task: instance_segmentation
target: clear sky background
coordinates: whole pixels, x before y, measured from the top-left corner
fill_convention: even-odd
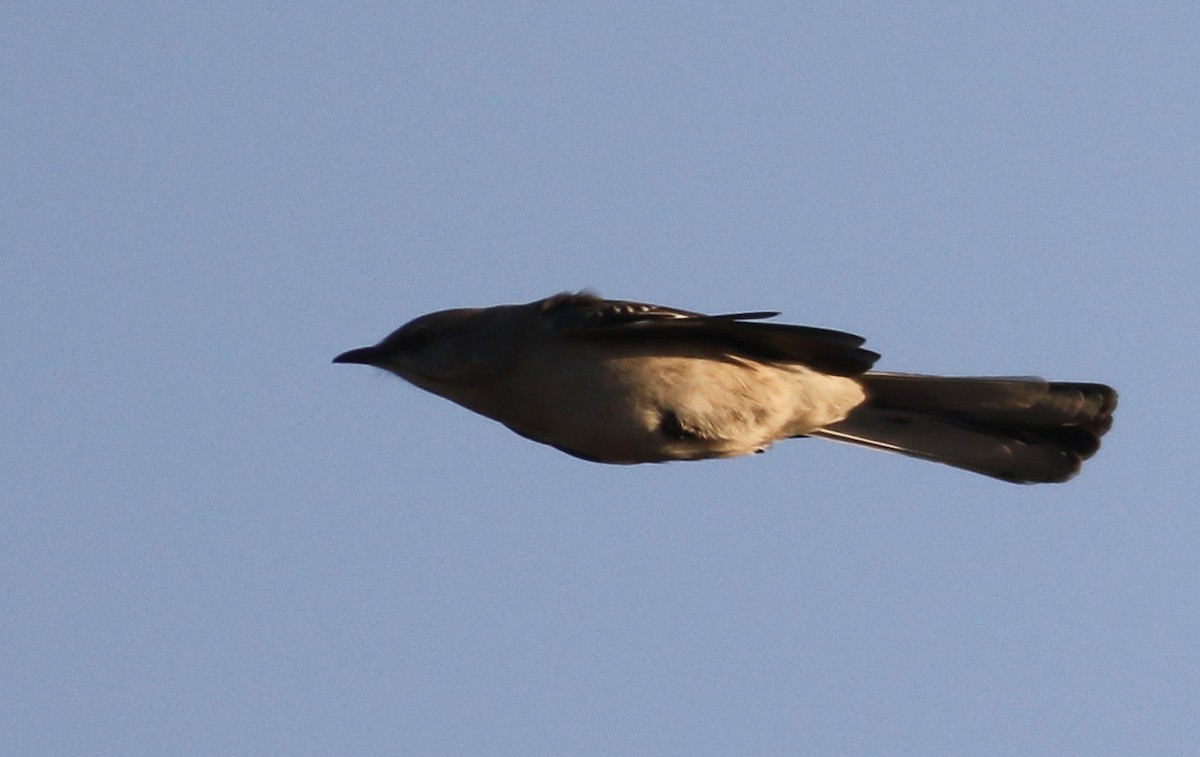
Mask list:
[[[1200,6],[1194,3],[437,3],[6,3],[0,17],[3,137],[0,209],[0,594],[0,728],[7,755],[213,755],[1196,754],[1200,740],[1200,497],[1195,388],[1200,318]],[[524,301],[580,288],[706,311],[780,309],[789,321],[862,332],[890,370],[1108,381],[1122,392],[1114,430],[1079,479],[1062,486],[1019,487],[918,461],[805,439],[741,460],[626,467],[584,464],[380,373],[329,361],[430,309]]]

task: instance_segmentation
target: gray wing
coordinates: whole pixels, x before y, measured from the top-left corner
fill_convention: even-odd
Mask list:
[[[710,315],[642,303],[603,299],[593,294],[559,294],[537,303],[543,318],[550,328],[564,335],[582,338],[649,339],[678,343],[682,346],[700,344],[728,354],[775,362],[801,364],[829,374],[851,376],[866,372],[879,357],[877,353],[861,348],[864,338],[849,333],[813,327],[755,322],[776,316],[778,312],[764,311]]]

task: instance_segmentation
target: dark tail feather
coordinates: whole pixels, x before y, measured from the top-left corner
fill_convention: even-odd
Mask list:
[[[1101,436],[1110,428],[1117,401],[1116,392],[1105,384],[1050,382],[1036,378],[980,377],[944,377],[886,373],[868,373],[859,377],[868,392],[868,402],[855,410],[844,420],[812,435],[923,458],[1016,483],[1064,482],[1079,472],[1082,463],[1099,449]]]

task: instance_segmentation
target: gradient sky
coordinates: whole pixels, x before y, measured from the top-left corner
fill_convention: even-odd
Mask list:
[[[1200,737],[1200,496],[1193,389],[1200,319],[1200,7],[1193,3],[448,3],[7,3],[0,15],[4,190],[0,199],[0,423],[0,734],[12,755],[216,755],[1195,754]],[[922,462],[813,440],[790,441],[751,459],[627,467],[591,465],[543,447],[384,374],[329,361],[430,309],[524,301],[577,288],[704,311],[781,309],[786,320],[864,333],[888,370],[1106,381],[1122,392],[1114,430],[1079,479],[1062,486],[1019,487]]]

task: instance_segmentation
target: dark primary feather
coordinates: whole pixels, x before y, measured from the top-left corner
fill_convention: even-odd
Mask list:
[[[542,314],[549,327],[560,333],[578,337],[673,340],[682,345],[700,344],[717,348],[730,355],[739,355],[767,361],[801,364],[834,375],[854,376],[867,371],[878,358],[878,354],[860,347],[865,339],[845,332],[812,327],[751,322],[779,315],[771,311],[710,315],[636,302],[605,300],[590,294],[561,294],[538,303]]]

